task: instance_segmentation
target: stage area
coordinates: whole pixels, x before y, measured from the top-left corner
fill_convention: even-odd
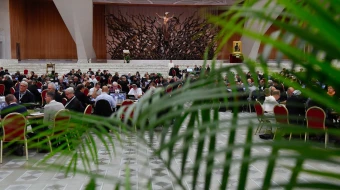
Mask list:
[[[132,59],[130,63],[126,63],[122,60],[109,60],[105,62],[97,63],[77,63],[76,60],[24,60],[19,62],[16,60],[8,60],[0,59],[0,66],[8,69],[11,74],[17,71],[23,72],[25,68],[31,71],[35,71],[36,74],[40,75],[46,73],[46,63],[55,63],[56,72],[63,74],[67,73],[72,69],[81,69],[81,71],[87,71],[91,67],[93,71],[97,71],[99,69],[104,70],[108,70],[112,73],[117,72],[121,75],[130,73],[133,74],[139,71],[142,76],[145,72],[154,73],[160,73],[164,76],[167,76],[168,74],[170,64],[170,60],[133,60]],[[199,66],[204,64],[204,60],[172,60],[172,64],[179,65],[180,70],[187,68],[188,65],[192,69],[195,65]],[[279,71],[283,68],[287,68],[290,69],[292,65],[290,61],[285,61],[280,64],[273,62],[268,63],[270,71]],[[241,63],[228,63],[228,60],[216,60],[216,68],[227,66],[231,66],[236,64],[244,65]],[[208,60],[207,64],[212,64],[212,60]],[[242,68],[246,72],[249,70],[245,67]],[[299,69],[300,67],[295,68]],[[260,64],[259,69],[260,71]]]

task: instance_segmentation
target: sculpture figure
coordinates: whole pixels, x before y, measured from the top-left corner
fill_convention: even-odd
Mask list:
[[[163,19],[162,30],[165,43],[166,42],[168,42],[170,37],[170,35],[168,31],[169,30],[169,26],[168,22],[175,16],[173,15],[170,17],[168,17],[169,12],[165,12],[164,16],[160,16],[157,12],[156,14],[159,18]]]

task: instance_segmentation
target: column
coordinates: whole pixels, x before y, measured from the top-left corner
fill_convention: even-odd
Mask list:
[[[0,0],[0,47],[0,59],[11,59],[11,51],[10,32],[10,24],[9,5],[9,0]]]
[[[260,45],[260,41],[256,41],[252,39],[245,36],[242,36],[241,40],[242,42],[242,52],[245,56],[254,60],[257,59],[259,49]],[[245,29],[254,31],[261,34],[265,34],[265,33],[269,28],[269,27],[273,24],[268,22],[264,23],[252,18],[248,18],[245,24]],[[273,19],[276,19],[280,14],[283,10],[283,7],[277,5],[275,1],[271,1],[269,5],[268,6],[267,10],[272,10],[271,15]],[[264,0],[259,0],[258,2],[253,5],[253,9],[257,9],[259,10],[263,8],[266,3],[268,3],[268,0]]]
[[[57,8],[70,33],[76,44],[77,50],[78,59],[78,63],[87,63],[89,59],[95,60],[96,56],[92,43],[93,35],[93,0],[53,0],[53,1]]]

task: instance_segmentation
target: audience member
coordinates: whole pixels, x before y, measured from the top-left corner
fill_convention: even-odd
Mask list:
[[[37,87],[36,82],[35,80],[30,80],[26,83],[28,83],[28,89],[34,96],[35,103],[36,102],[41,102],[41,94],[38,89],[38,85]]]
[[[271,114],[275,113],[273,111],[274,106],[280,104],[276,101],[279,99],[280,95],[280,91],[278,90],[274,90],[271,96],[270,89],[266,88],[267,89],[264,89],[265,96],[266,96],[262,106],[263,106],[263,110],[267,113]]]
[[[90,77],[89,82],[92,82],[93,84],[94,87],[97,83],[98,82],[95,76],[96,75],[91,75],[91,79]]]
[[[95,87],[91,88],[89,91],[88,96],[90,96],[94,99],[102,93],[102,89],[100,88],[101,84],[100,83],[96,83]]]
[[[8,106],[4,107],[1,111],[1,116],[2,120],[7,114],[15,112],[23,114],[25,117],[28,114],[27,109],[23,106],[18,104],[15,96],[11,94],[7,94],[9,95],[6,95],[5,100]]]
[[[84,106],[82,104],[77,98],[74,93],[74,88],[70,87],[65,90],[65,95],[68,101],[67,102],[65,105],[65,108],[73,111],[80,112],[84,112]]]
[[[113,112],[115,111],[116,107],[116,103],[117,103],[115,98],[114,98],[108,94],[109,92],[109,90],[107,86],[103,86],[102,89],[102,93],[97,97],[95,101],[104,100],[108,101],[110,105]]]
[[[95,103],[93,102],[95,101],[91,101],[89,97],[84,94],[85,87],[83,87],[85,86],[81,84],[76,87],[75,95],[77,98],[81,103],[84,108],[86,108],[87,105]]]
[[[289,122],[292,124],[303,124],[303,122],[305,115],[305,104],[306,100],[301,95],[301,91],[297,90],[295,90],[291,87],[289,87],[288,90],[293,90],[293,92],[288,97],[286,103],[286,107],[288,111],[289,115]],[[287,90],[287,94],[288,96],[288,92]]]
[[[118,84],[120,84],[122,88],[122,91],[125,92],[129,92],[129,85],[128,87],[129,83],[130,82],[128,82],[126,77],[124,75],[123,77],[122,75],[121,80],[118,81]]]
[[[136,99],[140,98],[142,96],[142,92],[141,88],[137,88],[137,85],[136,84],[132,84],[132,87],[129,92],[128,95],[134,95]]]
[[[56,85],[54,83],[50,82],[49,84],[48,82],[47,89],[49,92],[53,92],[54,94],[54,98],[52,99],[58,102],[62,102],[63,97],[58,91],[56,88]]]
[[[64,105],[61,103],[56,101],[54,98],[56,96],[54,91],[51,90],[46,93],[45,99],[47,104],[44,107],[44,123],[47,124],[50,129],[53,128],[54,124],[54,120],[56,113],[60,110],[65,109]]]
[[[4,82],[3,84],[5,85],[5,89],[4,93],[5,97],[7,94],[10,94],[10,90],[12,86],[13,88],[14,84],[10,75],[5,75],[4,78]]]
[[[34,103],[35,103],[35,98],[33,94],[28,90],[28,83],[24,81],[23,80],[20,84],[19,91],[16,91],[14,95],[15,95],[16,99],[17,99],[19,104]]]

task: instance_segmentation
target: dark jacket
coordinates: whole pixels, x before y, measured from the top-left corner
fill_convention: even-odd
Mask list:
[[[20,92],[18,91],[16,91],[14,95],[15,95],[16,98],[20,104],[29,103],[35,103],[35,98],[33,94],[28,90],[26,90],[26,92],[20,99]]]
[[[287,98],[286,105],[289,115],[289,122],[293,124],[302,124],[303,121],[305,116],[305,104],[306,100],[303,97],[295,95],[291,95],[293,96]]]
[[[23,114],[25,117],[28,113],[27,110],[24,106],[14,103],[15,104],[11,104],[5,107],[1,110],[1,117],[2,119],[7,115],[11,113],[16,112]]]
[[[82,104],[77,98],[78,97],[74,96],[75,97],[67,101],[66,106],[65,104],[65,109],[67,109],[78,112],[84,112],[84,108]]]
[[[95,101],[90,101],[89,97],[84,94],[83,92],[79,91],[75,91],[75,95],[77,98],[81,103],[84,108],[89,104],[93,104],[94,102]]]
[[[54,96],[55,101],[60,102],[62,102],[63,97],[56,89],[55,91],[55,98]]]
[[[35,101],[37,102],[41,102],[41,94],[38,90],[38,89],[37,85],[30,85],[29,84],[28,89],[34,96]]]
[[[10,94],[10,88],[14,86],[14,85],[13,81],[9,80],[5,80],[3,84],[5,85],[5,91],[4,92],[5,96],[9,94]]]

